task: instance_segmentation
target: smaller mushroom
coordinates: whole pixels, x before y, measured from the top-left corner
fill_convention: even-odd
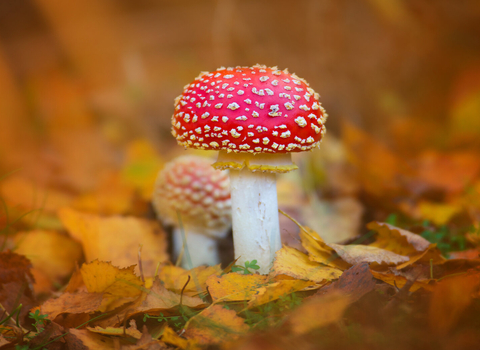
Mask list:
[[[181,267],[190,268],[205,264],[214,265],[219,263],[218,240],[225,237],[231,226],[231,208],[229,179],[225,172],[213,169],[209,159],[196,156],[181,156],[166,164],[164,168],[160,171],[156,180],[153,196],[153,205],[158,218],[165,224],[173,226],[173,254],[176,259],[181,255]]]

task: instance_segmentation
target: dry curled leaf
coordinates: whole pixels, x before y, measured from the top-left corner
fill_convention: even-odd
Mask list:
[[[341,258],[352,265],[367,262],[369,263],[374,262],[381,264],[396,265],[408,261],[409,257],[397,254],[387,250],[375,247],[363,245],[341,245],[332,243],[328,245],[334,249]]]

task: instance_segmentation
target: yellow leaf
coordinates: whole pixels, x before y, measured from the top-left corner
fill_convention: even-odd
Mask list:
[[[165,265],[160,268],[158,275],[159,278],[167,289],[180,292],[188,281],[188,277],[190,276],[190,280],[184,291],[184,295],[196,295],[202,292],[206,292],[206,282],[209,277],[213,275],[220,275],[222,272],[220,265],[210,266],[200,266],[190,270],[186,270],[180,267],[169,265]]]
[[[310,287],[315,286],[315,283],[310,281],[296,280],[286,280],[280,280],[277,282],[271,283],[258,288],[255,293],[252,299],[248,302],[247,307],[250,308],[258,306],[278,299],[294,292],[300,291],[306,288]]]
[[[287,318],[293,332],[298,335],[306,333],[314,329],[323,327],[335,322],[339,321],[350,302],[350,298],[344,294],[338,293],[330,293],[323,297],[315,297],[305,302],[291,313],[288,318]]]
[[[96,260],[90,263],[83,264],[80,271],[87,290],[91,293],[107,293],[114,296],[123,297],[135,297],[141,294],[142,282],[134,273],[134,266],[121,269],[112,265],[111,263]]]
[[[451,218],[462,210],[462,207],[457,205],[440,203],[436,203],[428,201],[421,201],[418,205],[418,209],[420,213],[422,219],[426,219],[431,221],[435,224],[440,226],[445,224],[449,222]]]
[[[171,309],[181,304],[191,308],[202,308],[206,306],[205,302],[201,298],[184,295],[182,296],[178,293],[166,289],[163,285],[161,280],[156,277],[150,290],[146,291],[145,297],[140,306],[135,309],[135,313],[142,313],[157,314],[163,310]]]
[[[235,310],[228,310],[219,305],[212,305],[190,319],[185,326],[185,337],[188,339],[192,339],[199,343],[204,345],[209,344],[215,344],[222,343],[223,346],[236,340],[250,329],[244,322],[243,318],[237,316]]]
[[[114,350],[115,348],[113,339],[109,337],[91,332],[85,329],[80,329],[70,328],[69,332],[79,339],[86,348],[92,350]]]
[[[302,225],[297,221],[293,218],[284,212],[280,210],[281,213],[293,221],[300,229],[300,236],[302,245],[309,254],[309,260],[316,262],[336,268],[342,269],[346,269],[350,267],[349,264],[343,261],[337,257],[334,250],[328,246],[318,234],[314,231],[308,227]]]
[[[138,264],[139,245],[143,246],[141,253],[143,271],[146,276],[153,276],[159,262],[164,262],[168,260],[166,235],[157,223],[133,217],[123,217],[119,216],[103,217],[96,215],[82,213],[69,208],[65,208],[59,211],[59,216],[62,222],[72,236],[82,243],[87,262],[97,259],[103,261],[110,261],[116,266],[125,267]],[[135,272],[139,273],[138,266]]]
[[[243,275],[235,273],[229,273],[221,276],[214,275],[208,278],[206,283],[211,296],[214,302],[219,301],[235,301],[250,300],[255,294],[257,289],[263,286],[267,283],[268,277],[263,275]]]
[[[14,237],[14,242],[17,244],[16,253],[24,255],[32,262],[33,269],[41,271],[48,279],[52,283],[56,282],[60,283],[62,279],[71,274],[75,267],[75,264],[82,259],[82,249],[79,244],[67,236],[56,231],[38,230],[24,232],[19,232]]]
[[[277,251],[271,274],[274,276],[283,274],[299,279],[309,280],[317,282],[328,281],[338,278],[342,274],[342,270],[324,265],[310,260],[307,255],[293,248],[286,246],[284,246],[281,250]]]
[[[367,263],[375,262],[379,264],[399,264],[409,260],[409,257],[397,254],[390,251],[375,247],[363,245],[349,245],[329,244],[338,254],[341,258],[352,265],[364,262],[369,262]]]
[[[132,337],[136,339],[140,339],[142,335],[142,334],[138,329],[131,327],[126,328],[122,327],[108,327],[104,328],[97,326],[95,327],[86,327],[88,330],[94,333],[106,335],[111,336],[128,336]]]
[[[192,350],[197,348],[194,344],[196,343],[192,340],[188,340],[179,336],[173,329],[167,326],[166,326],[163,331],[161,340],[166,343],[170,344],[177,347],[181,349],[187,349]]]

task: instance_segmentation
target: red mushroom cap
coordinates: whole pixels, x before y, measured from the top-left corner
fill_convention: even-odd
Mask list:
[[[184,88],[183,94],[175,100],[175,110],[172,120],[172,133],[180,144],[187,147],[210,150],[224,150],[228,152],[271,153],[284,153],[306,151],[317,147],[326,130],[324,125],[327,116],[319,101],[319,95],[312,90],[306,81],[289,72],[257,65],[252,67],[219,68],[216,72],[205,72]]]
[[[198,234],[202,232],[214,236],[221,236],[230,225],[231,219],[230,185],[228,175],[224,172],[212,168],[210,159],[196,156],[181,156],[166,164],[164,168],[160,171],[156,181],[152,202],[158,217],[167,224],[177,224],[177,212],[181,215],[182,223],[197,230]]]

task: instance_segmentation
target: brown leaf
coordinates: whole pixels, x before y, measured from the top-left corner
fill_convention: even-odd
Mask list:
[[[79,292],[77,293],[64,293],[56,299],[48,299],[41,307],[41,314],[48,314],[48,319],[53,320],[60,314],[67,313],[71,314],[92,313],[100,310],[103,298],[103,293],[95,293]]]
[[[33,338],[30,342],[29,347],[33,349],[38,347],[43,349],[43,345],[66,333],[64,328],[58,324],[54,322],[50,322],[46,325],[44,330]],[[48,349],[61,349],[66,340],[61,338],[56,341],[48,345]]]
[[[338,280],[318,291],[315,295],[322,295],[339,292],[350,297],[350,302],[353,303],[369,292],[373,290],[376,284],[375,280],[370,270],[368,263],[364,262],[353,266],[342,274]]]
[[[188,339],[192,339],[201,344],[217,344],[221,343],[224,344],[233,342],[248,331],[249,327],[245,324],[243,319],[236,315],[236,312],[232,310],[228,310],[219,305],[212,305],[190,319],[185,326],[186,331],[184,335]]]
[[[4,251],[0,253],[0,284],[17,281],[31,283],[33,282],[33,276],[30,270],[32,266],[30,260],[25,257],[25,256],[14,253],[10,251]]]

